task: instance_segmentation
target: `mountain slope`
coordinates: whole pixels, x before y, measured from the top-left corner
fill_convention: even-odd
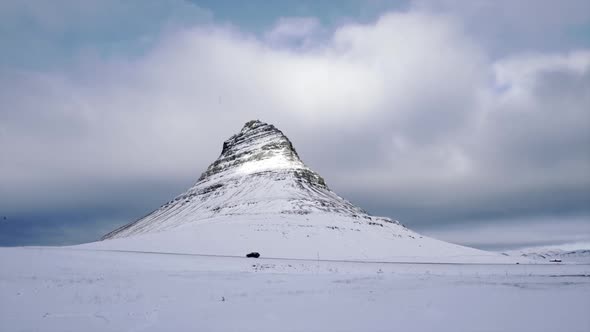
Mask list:
[[[193,187],[146,216],[106,234],[102,241],[82,246],[88,248],[243,256],[250,251],[258,251],[265,257],[408,261],[442,261],[515,261],[513,258],[452,244],[422,236],[388,218],[371,216],[330,190],[321,176],[307,167],[300,159],[290,140],[279,130],[273,126],[256,120],[246,123],[240,132],[224,142],[221,155],[206,170]]]

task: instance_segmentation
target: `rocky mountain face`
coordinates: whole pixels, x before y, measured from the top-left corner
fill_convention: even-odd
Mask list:
[[[246,123],[239,133],[234,135],[224,142],[221,154],[200,177],[195,185],[186,192],[178,196],[143,218],[119,228],[105,235],[102,239],[117,238],[169,229],[185,224],[221,216],[274,215],[309,215],[320,214],[351,218],[361,223],[369,224],[398,223],[388,218],[371,216],[363,210],[340,197],[328,188],[323,178],[304,164],[299,157],[292,143],[282,132],[272,125],[255,120]]]

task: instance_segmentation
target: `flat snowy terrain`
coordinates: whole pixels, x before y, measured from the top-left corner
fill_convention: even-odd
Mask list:
[[[590,265],[572,264],[434,264],[341,262],[230,257],[87,250],[79,248],[0,248],[0,331],[393,331],[590,331]]]
[[[179,226],[173,229],[83,244],[76,247],[83,249],[120,250],[196,254],[213,254],[235,256],[243,256],[252,251],[260,252],[263,257],[300,258],[313,259],[340,260],[382,261],[393,262],[503,263],[532,262],[529,258],[518,256],[513,257],[461,246],[423,236],[397,224],[387,223],[377,226],[362,222],[355,223],[355,219],[323,214],[316,214],[312,216],[236,216],[212,218]]]

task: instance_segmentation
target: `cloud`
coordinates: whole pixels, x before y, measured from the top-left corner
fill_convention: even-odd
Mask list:
[[[245,121],[256,118],[278,125],[293,141],[304,161],[324,176],[333,189],[372,212],[386,214],[411,226],[464,223],[503,218],[527,218],[539,215],[588,214],[590,191],[589,119],[590,51],[582,49],[554,52],[520,53],[494,58],[488,48],[469,32],[457,15],[413,8],[407,11],[385,14],[369,24],[346,23],[328,31],[313,18],[282,18],[261,37],[235,27],[208,22],[180,25],[151,35],[154,39],[138,53],[116,52],[107,57],[87,57],[84,53],[71,55],[76,59],[60,70],[36,69],[0,64],[0,99],[4,106],[0,114],[0,211],[14,217],[36,209],[40,213],[90,209],[98,212],[97,206],[114,206],[121,215],[129,203],[135,212],[147,211],[194,182],[220,152],[222,142],[238,130]],[[99,212],[87,219],[104,220]]]
[[[551,52],[582,47],[590,47],[590,41],[587,36],[590,25],[590,2],[583,0],[572,0],[559,2],[548,0],[532,0],[512,1],[508,0],[488,1],[483,0],[469,1],[447,0],[413,0],[410,7],[414,10],[437,14],[449,15],[457,18],[461,23],[467,34],[476,38],[485,49],[487,53],[495,57],[502,56],[509,56],[515,52],[532,51]]]
[[[313,42],[317,39],[319,34],[321,34],[323,29],[319,20],[314,17],[281,17],[270,31],[266,32],[264,37],[267,42],[274,46],[286,46],[291,48],[296,47],[305,48],[310,47]]]

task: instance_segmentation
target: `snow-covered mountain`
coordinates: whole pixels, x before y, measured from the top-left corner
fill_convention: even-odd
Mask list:
[[[321,176],[304,165],[289,139],[279,130],[273,126],[259,121],[249,121],[241,131],[224,142],[220,157],[208,167],[193,187],[143,218],[108,233],[102,239],[110,239],[171,229],[184,224],[226,216],[241,218],[249,216],[320,215],[345,217],[360,223],[382,225],[386,223],[399,224],[387,218],[369,216],[366,212],[340,197],[329,189]]]
[[[264,257],[407,261],[515,261],[511,257],[460,246],[429,238],[411,231],[397,221],[388,218],[372,216],[331,191],[322,177],[304,164],[289,139],[274,126],[255,120],[246,123],[241,131],[224,142],[221,154],[206,170],[193,187],[144,217],[106,234],[100,241],[82,246],[103,249],[132,250],[242,256],[251,251],[260,252]]]

